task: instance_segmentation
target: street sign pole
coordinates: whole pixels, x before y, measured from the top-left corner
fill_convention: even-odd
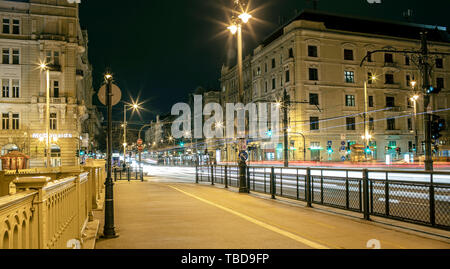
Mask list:
[[[118,237],[115,231],[114,222],[114,209],[113,188],[114,184],[112,178],[112,76],[108,75],[106,77],[107,86],[106,84],[106,102],[108,118],[107,139],[108,146],[107,147],[107,176],[105,184],[105,220],[103,238],[109,239]]]

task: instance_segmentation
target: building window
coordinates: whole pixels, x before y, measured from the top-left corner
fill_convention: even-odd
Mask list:
[[[346,83],[353,83],[355,82],[354,77],[354,72],[352,71],[344,71],[345,79]]]
[[[435,66],[436,64],[436,68],[438,68],[442,69],[443,67],[443,59],[439,58],[437,60],[436,58],[436,62]]]
[[[285,79],[286,83],[290,82],[290,70],[286,70],[285,77]]]
[[[407,119],[408,130],[411,131],[413,130],[412,119],[410,118]]]
[[[14,19],[13,22],[13,34],[19,35],[20,33],[20,20]]]
[[[375,129],[374,122],[374,118],[369,118],[369,130],[374,131]]]
[[[19,114],[13,114],[12,123],[12,129],[15,130],[19,130],[20,128],[19,122],[20,124],[19,118]]]
[[[54,51],[54,55],[53,62],[54,65],[60,65],[60,53],[58,51]]]
[[[374,106],[374,97],[373,96],[369,96],[368,99],[368,103],[369,107],[373,108]]]
[[[386,107],[395,107],[395,97],[393,97],[387,96],[386,99]]]
[[[355,101],[355,96],[353,95],[346,95],[346,106],[349,107],[355,107],[356,102]]]
[[[55,98],[59,98],[59,81],[55,80],[53,83],[53,97]]]
[[[5,130],[9,130],[9,114],[7,113],[3,113],[2,116],[2,129]]]
[[[317,117],[310,117],[310,125],[311,123],[310,127],[311,126],[310,130],[319,130],[319,118]]]
[[[18,80],[12,80],[12,98],[19,98],[20,96],[20,81]]]
[[[257,75],[261,75],[261,68],[259,65],[257,68]]]
[[[275,90],[276,88],[276,78],[273,78],[272,81],[272,90]]]
[[[265,64],[265,73],[269,72],[268,71],[268,66],[266,62]]]
[[[310,93],[309,96],[310,101],[309,104],[312,105],[319,105],[319,95],[315,93]]]
[[[444,87],[444,78],[436,78],[436,85],[437,89],[443,89]]]
[[[412,108],[413,106],[413,100],[412,102],[411,98],[407,97],[407,108]]]
[[[346,122],[347,130],[353,131],[351,130],[356,130],[356,119],[353,117],[348,117],[350,118],[346,118]]]
[[[386,53],[385,56],[385,63],[391,63],[395,62],[393,60],[393,54],[389,53]]]
[[[52,51],[46,51],[46,57],[45,61],[47,64],[52,62]]]
[[[354,59],[353,50],[349,49],[344,49],[344,60],[348,60],[353,61]]]
[[[293,48],[290,48],[289,51],[289,58],[294,58],[294,55]]]
[[[405,65],[408,66],[410,65],[410,57],[409,56],[405,56]]]
[[[308,56],[311,57],[318,57],[318,53],[317,46],[313,46],[312,45],[308,46]]]
[[[272,69],[276,68],[276,61],[274,57],[272,60]]]
[[[389,119],[387,119],[387,130],[396,130],[395,127],[395,119],[391,118]]]
[[[9,91],[10,87],[10,83],[9,79],[2,79],[2,97],[5,98],[9,98],[10,96]]]
[[[265,90],[266,94],[268,90],[268,83],[269,82],[265,81]]]
[[[394,84],[394,75],[392,74],[385,74],[385,84]]]
[[[409,87],[411,86],[411,76],[410,75],[406,75],[406,86]]]
[[[10,64],[10,50],[8,49],[3,49],[2,52],[2,63],[5,64]]]
[[[318,81],[318,69],[314,68],[309,68],[309,80],[314,81]]]
[[[10,19],[3,19],[3,33],[6,34],[10,34]]]
[[[51,113],[50,116],[50,129],[52,130],[56,130],[57,128],[57,114],[55,113]]]
[[[18,65],[20,62],[20,51],[17,49],[13,49],[13,59],[12,64]]]

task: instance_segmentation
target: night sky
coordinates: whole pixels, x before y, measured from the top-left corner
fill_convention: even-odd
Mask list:
[[[199,86],[209,89],[219,89],[220,72],[222,64],[234,64],[236,55],[235,41],[224,30],[229,14],[225,9],[231,7],[232,0],[82,0],[80,7],[81,28],[89,30],[89,57],[94,69],[94,89],[99,89],[103,74],[108,69],[114,73],[116,82],[121,88],[126,101],[130,101],[129,96],[146,102],[145,107],[149,110],[140,117],[136,114],[131,120],[136,123],[154,121],[155,114],[168,114],[173,104],[186,100],[187,94],[194,91]],[[450,8],[450,1],[446,0],[383,0],[382,4],[368,4],[366,0],[320,0],[318,6],[319,10],[351,15],[406,21],[401,14],[409,8],[415,12],[412,22],[450,26],[449,12]],[[252,32],[248,27],[244,34],[244,55],[250,54],[257,44],[279,26],[279,17],[283,16],[287,20],[294,16],[295,9],[300,9],[313,7],[307,0],[251,0],[251,9],[257,9],[252,15],[256,18],[252,23]],[[115,106],[115,119],[121,120],[122,106]],[[105,112],[104,108],[100,105],[100,111]]]

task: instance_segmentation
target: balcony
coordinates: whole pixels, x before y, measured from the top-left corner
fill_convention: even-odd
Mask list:
[[[55,73],[61,73],[62,71],[62,69],[61,65],[57,64],[49,64],[48,67],[50,72]]]

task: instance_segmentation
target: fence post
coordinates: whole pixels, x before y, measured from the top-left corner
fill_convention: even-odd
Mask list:
[[[365,169],[363,171],[363,201],[364,207],[363,205],[364,219],[366,220],[370,220],[370,216],[369,207],[370,209],[369,200],[369,180],[368,171],[369,170]]]
[[[309,168],[307,168],[306,181],[306,195],[307,207],[312,207],[311,190],[311,169]]]
[[[127,174],[128,180],[130,183],[131,179],[131,172],[130,167],[127,167]]]
[[[275,199],[276,191],[275,174],[275,170],[273,166],[271,169],[270,180],[270,184],[271,198],[274,199]]]
[[[195,169],[196,173],[196,184],[200,183],[199,182],[199,172],[198,174],[199,170],[198,172],[199,168],[197,164],[195,168],[196,170]]]
[[[247,166],[247,172],[246,170],[247,176],[247,190],[249,194],[251,189],[250,180],[250,168],[251,167]]]
[[[211,165],[211,185],[215,185],[214,180],[214,165]]]
[[[429,197],[430,205],[430,222],[432,226],[435,226],[435,198],[434,181],[434,177],[433,173],[431,173],[431,177],[430,192],[430,199]]]
[[[117,181],[117,168],[114,168],[114,181]]]
[[[228,186],[228,167],[229,166],[225,165],[225,178],[224,176],[225,183],[225,187],[227,190]]]
[[[144,176],[143,167],[140,167],[140,170],[141,182],[144,182]]]

